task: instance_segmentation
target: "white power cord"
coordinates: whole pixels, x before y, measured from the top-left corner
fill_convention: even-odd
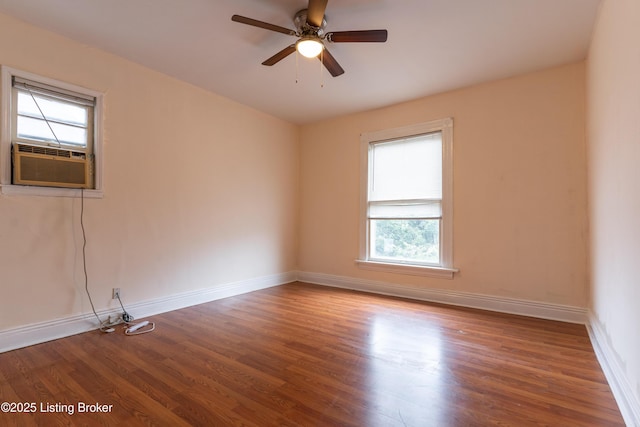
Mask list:
[[[155,330],[155,322],[150,322],[145,320],[139,323],[131,325],[125,330],[125,335],[138,335],[151,332]],[[143,329],[149,325],[150,327]]]

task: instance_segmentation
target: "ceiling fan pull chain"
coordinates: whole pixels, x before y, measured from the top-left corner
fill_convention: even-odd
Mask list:
[[[323,72],[324,64],[324,49],[323,49],[320,54],[320,85],[322,89],[324,86],[324,79],[323,81],[324,76]]]
[[[298,62],[299,54],[296,49],[295,56],[295,71],[296,69],[295,80],[296,84],[297,84],[299,80],[298,79]]]

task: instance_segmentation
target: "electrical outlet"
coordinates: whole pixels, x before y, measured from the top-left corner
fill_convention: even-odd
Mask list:
[[[120,297],[120,288],[113,288],[112,291],[112,299],[119,299]]]

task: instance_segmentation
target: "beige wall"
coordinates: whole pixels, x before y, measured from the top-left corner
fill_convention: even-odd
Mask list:
[[[104,136],[105,198],[85,201],[89,284],[97,310],[112,306],[111,287],[121,287],[126,304],[296,270],[299,141],[298,127],[124,60],[0,15],[0,64],[105,92]],[[79,199],[46,197],[0,196],[0,314],[0,329],[90,312],[82,272]]]
[[[300,271],[387,282],[412,287],[436,288],[586,307],[587,303],[585,122],[584,118],[585,86],[583,62],[514,78],[468,88],[386,108],[304,126],[301,138],[301,220],[299,266]],[[454,117],[454,264],[461,271],[451,280],[372,272],[358,269],[354,263],[358,253],[359,137],[360,133],[423,122],[445,117]]]
[[[593,322],[606,334],[606,341],[615,354],[616,361],[635,398],[636,408],[640,408],[640,313],[638,306],[640,299],[640,29],[640,3],[636,0],[606,0],[602,4],[587,62],[588,114],[589,209],[591,229],[591,270]]]

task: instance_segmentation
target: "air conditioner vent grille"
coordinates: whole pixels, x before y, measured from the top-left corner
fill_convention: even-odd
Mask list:
[[[24,153],[29,153],[50,156],[66,158],[70,158],[83,159],[86,157],[85,153],[62,149],[40,146],[21,144],[16,144],[19,152]]]

